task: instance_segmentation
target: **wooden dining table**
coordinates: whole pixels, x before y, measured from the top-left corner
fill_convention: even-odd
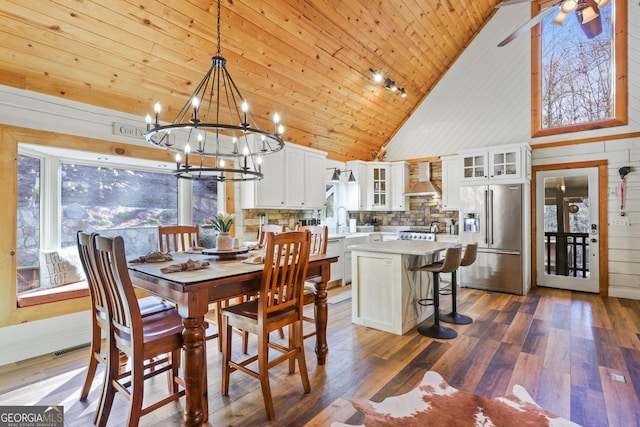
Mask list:
[[[264,265],[249,263],[254,257],[250,254],[238,255],[237,259],[221,260],[215,256],[196,254],[176,253],[172,261],[157,263],[129,263],[129,272],[134,286],[175,304],[183,322],[183,346],[184,354],[183,367],[186,395],[185,413],[184,418],[185,426],[200,426],[208,422],[208,392],[205,335],[205,316],[211,303],[254,293],[259,290]],[[307,279],[315,278],[315,302],[316,342],[315,349],[318,365],[325,365],[328,350],[326,332],[328,317],[327,294],[327,283],[330,277],[330,265],[339,259],[335,255],[311,255],[309,261],[307,272]],[[189,260],[208,261],[210,266],[199,270],[162,273],[161,268]]]

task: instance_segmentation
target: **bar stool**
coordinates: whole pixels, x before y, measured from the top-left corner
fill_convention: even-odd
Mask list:
[[[412,269],[412,271],[424,271],[433,273],[433,293],[434,321],[434,325],[420,325],[417,330],[421,335],[433,338],[444,339],[450,339],[454,338],[458,335],[455,330],[440,325],[439,302],[439,273],[454,273],[460,265],[461,259],[461,246],[457,245],[447,249],[444,260],[442,261]],[[429,305],[422,303],[426,300],[419,300],[420,305]]]
[[[456,301],[457,293],[457,286],[456,271],[452,271],[452,281],[450,294],[452,295],[452,312],[445,314],[440,314],[440,319],[444,322],[455,324],[469,324],[473,322],[472,318],[463,314],[457,313],[457,305]],[[460,263],[460,266],[468,266],[474,263],[476,259],[478,245],[475,243],[466,245],[465,248],[464,255]]]

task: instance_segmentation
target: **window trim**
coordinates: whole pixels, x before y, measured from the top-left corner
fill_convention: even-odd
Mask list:
[[[627,0],[612,0],[614,7],[614,21],[613,25],[614,39],[614,50],[612,55],[614,63],[614,118],[587,123],[543,129],[541,128],[542,118],[542,111],[541,104],[542,98],[541,87],[542,83],[541,62],[541,34],[542,24],[537,25],[532,29],[531,42],[531,127],[532,137],[540,137],[612,127],[628,125],[628,84],[627,5]],[[536,16],[541,10],[540,4],[533,1],[531,6],[532,16]]]

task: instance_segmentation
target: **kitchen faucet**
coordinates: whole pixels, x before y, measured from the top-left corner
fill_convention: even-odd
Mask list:
[[[336,234],[339,234],[340,232],[340,220],[339,216],[341,208],[345,213],[345,220],[348,219],[348,212],[344,206],[339,206],[336,210]]]

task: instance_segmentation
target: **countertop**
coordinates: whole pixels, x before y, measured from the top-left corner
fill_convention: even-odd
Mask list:
[[[430,242],[411,240],[390,240],[384,241],[353,245],[349,248],[353,251],[377,252],[382,253],[410,255],[423,255],[430,253],[442,251],[451,246],[451,242]]]

